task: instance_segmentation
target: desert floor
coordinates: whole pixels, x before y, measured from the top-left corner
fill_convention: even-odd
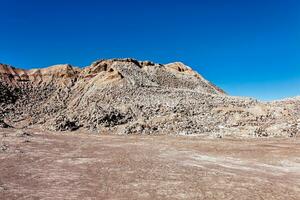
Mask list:
[[[212,139],[196,137],[172,136],[137,136],[105,135],[93,135],[82,133],[54,133],[31,130],[22,131],[13,129],[0,129],[0,199],[132,199],[270,199],[300,199],[300,138],[278,139],[273,138],[261,139]]]

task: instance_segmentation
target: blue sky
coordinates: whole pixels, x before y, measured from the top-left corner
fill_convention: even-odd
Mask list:
[[[300,1],[294,0],[183,0],[118,0],[101,1],[91,0],[0,0],[0,23],[1,27],[0,36],[0,62],[23,68],[30,68],[43,67],[59,63],[68,63],[78,66],[85,66],[99,58],[132,57],[142,60],[150,60],[161,63],[180,61],[194,68],[206,78],[222,88],[232,95],[249,96],[264,100],[269,100],[292,96],[300,95]]]

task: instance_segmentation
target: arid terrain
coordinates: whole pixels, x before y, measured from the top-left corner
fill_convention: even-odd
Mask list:
[[[23,70],[4,64],[0,64],[0,200],[29,199],[209,199],[285,199],[300,199],[300,97],[270,102],[262,102],[251,98],[230,96],[191,68],[178,62],[163,65],[146,61],[139,61],[132,59],[95,60],[90,66],[80,68],[67,64],[38,69]]]
[[[197,72],[182,63],[176,62],[164,65],[146,61],[139,61],[132,59],[111,59],[94,61],[90,66],[79,68],[68,64],[51,66],[47,68],[26,70],[18,69],[8,65],[0,64],[0,127],[38,127],[45,130],[60,131],[73,131],[78,129],[91,132],[116,134],[179,135],[208,135],[218,137],[225,137],[229,136],[242,137],[295,137],[300,131],[300,97],[271,102],[261,102],[254,99],[242,97],[235,97],[228,95],[221,89],[208,81]]]
[[[92,135],[85,133],[73,132],[59,133],[28,130],[0,129],[1,146],[0,153],[0,199],[140,199],[249,199],[253,200],[269,199],[300,200],[300,138],[277,139],[273,138],[261,139],[218,139],[181,136],[152,136]]]

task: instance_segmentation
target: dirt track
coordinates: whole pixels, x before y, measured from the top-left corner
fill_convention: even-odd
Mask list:
[[[10,129],[0,129],[0,199],[155,199],[296,199],[300,199],[300,138],[284,139],[253,139],[249,140],[209,139],[194,137],[154,136],[101,136],[70,133],[66,134],[46,133],[30,130],[31,136],[17,134],[16,130]]]

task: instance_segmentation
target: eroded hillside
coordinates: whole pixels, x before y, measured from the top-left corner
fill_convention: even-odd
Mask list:
[[[99,60],[84,68],[79,68],[68,65],[57,65],[42,69],[23,70],[14,68],[8,65],[0,65],[0,105],[0,127],[36,127],[58,131],[84,129],[90,131],[102,133],[133,134],[178,134],[182,135],[197,134],[206,134],[216,137],[231,136],[296,136],[299,131],[300,104],[297,98],[274,102],[264,103],[253,99],[228,96],[224,91],[208,81],[195,71],[179,62],[163,65],[145,61],[141,62],[133,59],[112,59],[110,60]]]

